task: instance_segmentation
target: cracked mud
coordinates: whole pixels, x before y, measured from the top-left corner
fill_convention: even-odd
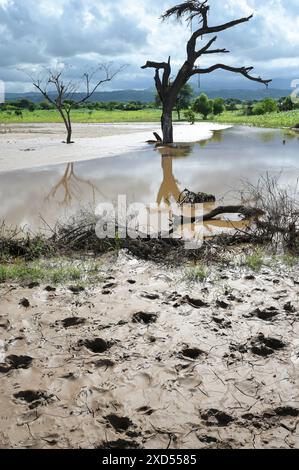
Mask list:
[[[138,260],[120,251],[119,257],[107,256],[102,265],[104,281],[83,290],[75,286],[17,285],[0,284],[0,334],[4,347],[0,357],[0,448],[104,448],[108,449],[145,448],[299,448],[299,303],[298,299],[299,281],[298,267],[288,268],[281,266],[265,269],[254,275],[244,268],[227,267],[225,277],[216,266],[205,283],[187,284],[182,278],[182,270],[166,268]]]

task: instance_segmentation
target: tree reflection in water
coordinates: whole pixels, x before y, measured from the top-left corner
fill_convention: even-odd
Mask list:
[[[77,176],[74,169],[74,163],[69,163],[62,177],[46,197],[44,201],[49,202],[57,197],[59,193],[62,193],[62,198],[58,201],[58,205],[62,207],[66,207],[70,206],[74,199],[78,201],[81,199],[80,197],[85,187],[89,187],[91,190],[92,198],[92,202],[95,206],[96,200],[96,195],[97,193],[101,194],[100,190],[90,180],[86,180]]]
[[[162,160],[163,179],[159,189],[157,197],[158,211],[161,213],[165,212],[169,213],[170,207],[173,203],[177,205],[183,190],[183,185],[180,189],[180,183],[175,177],[173,171],[173,161],[177,158],[187,158],[191,153],[195,144],[180,144],[182,145],[157,146],[156,150],[161,154]],[[229,230],[244,230],[249,223],[249,221],[242,220],[216,219],[206,222],[192,223],[184,225],[183,229],[188,232],[193,234],[200,231],[203,227],[205,236],[212,236],[217,233]],[[212,139],[200,142],[200,146],[204,146],[211,142],[219,142],[222,138],[222,132],[215,132]],[[204,214],[213,210],[216,206],[215,202],[207,202],[202,204]],[[196,209],[194,206],[187,208],[188,213],[183,212],[186,217],[194,217]]]

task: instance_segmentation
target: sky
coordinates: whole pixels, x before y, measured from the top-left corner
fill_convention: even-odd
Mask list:
[[[34,90],[26,73],[37,74],[47,68],[55,68],[67,65],[67,73],[71,79],[76,80],[87,70],[91,70],[101,63],[112,63],[115,68],[126,63],[126,69],[111,82],[104,89],[145,89],[153,86],[153,69],[141,70],[140,68],[147,60],[164,61],[171,55],[173,74],[184,60],[186,51],[185,44],[192,31],[186,23],[178,24],[173,20],[162,23],[159,18],[166,9],[181,2],[174,0],[73,0],[0,0],[0,80],[5,82],[6,90],[10,92],[20,92]],[[202,66],[211,65],[216,61],[235,66],[254,66],[257,75],[261,75],[265,78],[283,78],[286,84],[299,77],[299,0],[210,0],[209,25],[214,25],[254,13],[254,18],[249,22],[218,34],[217,46],[229,49],[231,54],[206,56],[198,65]],[[251,82],[227,72],[216,72],[202,80],[218,87],[226,88],[241,85],[250,88]]]

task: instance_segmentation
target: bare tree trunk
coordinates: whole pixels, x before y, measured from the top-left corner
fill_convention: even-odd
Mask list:
[[[180,109],[177,105],[176,111],[177,111],[178,119],[180,122],[181,118],[181,114]]]
[[[66,143],[69,144],[73,143],[72,142],[72,126],[71,121],[70,112],[67,112],[67,139]]]
[[[161,119],[161,124],[163,135],[163,143],[166,144],[172,144],[173,142],[173,131],[172,112],[172,108],[170,107],[163,107],[163,113]]]
[[[67,132],[67,138],[66,142],[67,144],[71,144],[72,142],[72,129],[71,124],[69,127],[68,125]]]

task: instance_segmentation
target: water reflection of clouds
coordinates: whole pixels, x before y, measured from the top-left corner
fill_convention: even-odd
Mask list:
[[[13,172],[0,175],[0,194],[1,198],[0,219],[6,219],[10,224],[17,225],[26,222],[36,227],[40,225],[39,218],[41,214],[49,223],[53,223],[59,217],[64,217],[82,207],[107,200],[115,203],[118,194],[126,194],[129,202],[135,201],[149,203],[175,200],[180,192],[187,188],[195,192],[212,193],[219,197],[228,191],[239,188],[241,179],[255,180],[267,171],[276,174],[282,171],[282,182],[290,183],[299,176],[298,165],[298,143],[297,136],[277,130],[268,130],[240,127],[215,132],[212,139],[190,145],[184,144],[173,147],[167,146],[155,148],[151,145],[145,150],[122,156],[32,170]],[[287,142],[283,146],[283,138]]]

